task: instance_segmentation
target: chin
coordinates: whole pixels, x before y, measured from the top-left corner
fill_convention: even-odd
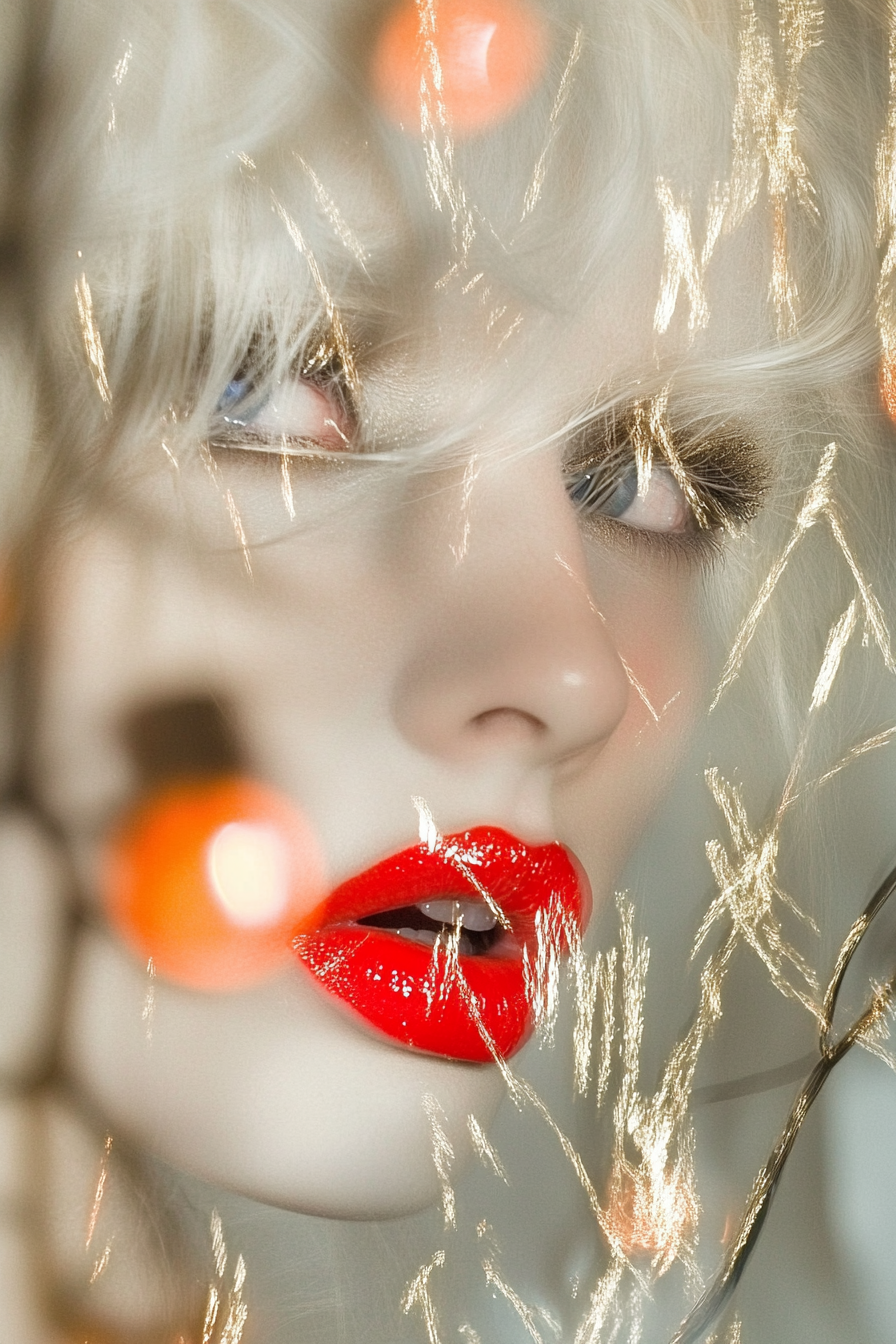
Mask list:
[[[469,1117],[488,1127],[504,1089],[496,1066],[457,1062],[395,1046],[372,1032],[298,973],[289,972],[254,989],[209,997],[156,981],[150,986],[146,975],[111,937],[94,931],[83,934],[76,952],[71,1009],[66,1029],[65,1064],[68,1076],[106,1116],[110,1126],[130,1142],[209,1183],[290,1211],[343,1219],[386,1219],[408,1214],[438,1201],[442,1192],[432,1153],[441,1133],[452,1149],[451,1175],[456,1176],[472,1152]]]

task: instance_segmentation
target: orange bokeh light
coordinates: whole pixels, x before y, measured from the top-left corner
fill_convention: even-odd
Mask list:
[[[158,791],[131,812],[109,841],[103,875],[105,908],[113,928],[144,962],[152,961],[154,973],[180,984],[205,991],[227,991],[261,981],[290,960],[289,940],[298,922],[320,901],[325,891],[323,863],[313,830],[295,805],[272,789],[244,776],[178,781]]]
[[[440,99],[453,132],[461,136],[477,133],[510,114],[528,97],[543,73],[548,47],[546,23],[539,13],[521,0],[431,0],[435,23],[434,42],[443,85],[436,98]],[[374,50],[370,73],[375,97],[387,115],[405,130],[421,130],[421,81],[432,84],[433,69],[421,29],[421,10],[415,0],[400,0],[386,17]]]

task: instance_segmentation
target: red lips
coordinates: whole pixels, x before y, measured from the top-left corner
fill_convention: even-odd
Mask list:
[[[568,934],[582,931],[591,909],[586,876],[559,842],[532,847],[500,828],[479,827],[440,839],[432,850],[423,844],[406,849],[343,883],[319,906],[292,942],[296,955],[321,986],[390,1038],[408,1047],[458,1060],[485,1062],[515,1053],[532,1032],[532,970],[568,950]]]

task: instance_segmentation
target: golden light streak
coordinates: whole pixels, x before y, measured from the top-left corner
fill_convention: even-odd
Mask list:
[[[294,156],[311,183],[317,202],[332,228],[337,238],[365,271],[369,253],[348,225],[333,199],[314,170],[299,153],[294,151]]]
[[[587,1092],[592,1071],[594,1022],[598,995],[601,988],[600,972],[602,962],[599,954],[593,959],[587,956],[582,945],[581,937],[577,935],[570,944],[568,958],[568,978],[573,982],[575,1005],[575,1024],[573,1034],[574,1082],[577,1093],[582,1096]]]
[[[554,897],[546,907],[538,910],[535,917],[535,953],[533,959],[528,944],[523,947],[523,969],[527,998],[532,1008],[536,1029],[543,1044],[552,1045],[559,1006],[560,992],[560,974],[563,961],[562,949],[567,940],[567,931],[577,938],[577,931],[570,930],[570,921],[565,919],[559,901]]]
[[[699,251],[695,242],[692,204],[687,195],[677,196],[667,178],[657,178],[656,195],[663,222],[664,256],[660,295],[654,318],[655,331],[662,336],[671,324],[682,288],[687,292],[689,303],[688,331],[691,336],[708,324],[709,310],[705,289],[705,275],[720,237],[732,233],[755,206],[765,181],[772,219],[772,271],[768,292],[775,309],[779,339],[795,335],[799,313],[799,293],[790,262],[788,211],[793,198],[802,209],[816,211],[813,187],[799,148],[797,135],[801,69],[808,52],[820,43],[823,11],[817,0],[778,0],[778,26],[786,73],[783,84],[777,79],[772,41],[761,27],[753,0],[742,0],[737,92],[732,124],[732,167],[730,179],[710,187],[703,243]]]
[[[105,1247],[103,1251],[96,1261],[92,1269],[89,1279],[90,1286],[93,1286],[107,1268],[112,1252],[112,1244],[110,1240]]]
[[[112,1134],[107,1134],[104,1144],[104,1150],[88,1222],[85,1245],[85,1249],[89,1250],[95,1233],[102,1202],[107,1182],[109,1161],[113,1143]]]
[[[499,352],[503,347],[521,328],[524,322],[524,316],[522,312],[518,312],[508,326],[504,333],[497,342],[496,349]]]
[[[547,137],[535,167],[525,195],[521,217],[521,222],[533,211],[541,195],[545,179],[548,157],[553,146],[561,119],[568,100],[573,81],[575,68],[580,58],[583,46],[583,30],[580,26],[576,31],[564,71],[561,78],[549,118]]]
[[[639,400],[632,408],[630,435],[631,444],[634,452],[637,475],[637,492],[639,498],[644,499],[648,492],[652,473],[654,438],[650,428],[650,404]]]
[[[427,1334],[428,1344],[441,1344],[438,1326],[438,1317],[432,1297],[430,1282],[436,1270],[444,1267],[446,1260],[445,1250],[438,1250],[427,1264],[422,1266],[406,1288],[401,1301],[402,1310],[408,1315],[416,1309],[422,1315]]]
[[[224,500],[242,555],[244,566],[247,576],[251,578],[253,573],[251,557],[246,534],[238,507],[233,497],[232,491],[228,488],[224,495]]]
[[[211,1344],[220,1305],[220,1295],[215,1285],[210,1285],[207,1299],[205,1315],[203,1325],[202,1344]]]
[[[712,902],[698,932],[694,952],[699,949],[713,926],[725,916],[730,917],[734,934],[749,946],[764,964],[774,985],[782,994],[799,1002],[820,1020],[820,991],[816,976],[802,956],[786,941],[776,909],[780,902],[801,918],[805,917],[790,897],[778,885],[776,877],[780,820],[783,810],[780,806],[770,827],[766,832],[751,829],[740,794],[735,786],[722,780],[718,770],[711,768],[706,775],[708,785],[729,827],[735,855],[730,858],[719,841],[708,841],[706,849],[719,892]],[[804,987],[797,986],[786,976],[788,966],[796,972]]]
[[[796,333],[800,297],[789,259],[788,208],[793,197],[803,209],[815,210],[814,194],[808,171],[798,147],[797,133],[801,67],[810,50],[820,43],[824,10],[815,0],[778,0],[779,33],[784,52],[786,75],[782,86],[777,79],[772,44],[767,34],[761,31],[753,0],[742,0],[741,62],[735,121],[735,147],[741,184],[733,193],[734,212],[729,225],[740,221],[756,200],[763,175],[766,181],[773,222],[773,260],[769,294],[777,313],[778,334],[782,340]]]
[[[450,1178],[451,1168],[455,1156],[453,1147],[443,1126],[446,1117],[440,1104],[433,1094],[427,1092],[422,1101],[430,1127],[432,1160],[441,1186],[444,1221],[446,1227],[456,1227],[456,1201],[455,1194]]]
[[[75,285],[75,293],[79,316],[82,339],[97,390],[107,412],[111,409],[112,397],[106,371],[105,356],[101,337],[95,317],[92,296],[86,273],[82,273]]]
[[[239,1254],[235,1267],[233,1287],[228,1296],[227,1316],[220,1337],[220,1344],[240,1344],[248,1318],[248,1307],[244,1300],[243,1291],[246,1275],[246,1268],[243,1256]]]
[[[455,169],[453,137],[443,98],[443,79],[436,38],[437,24],[435,0],[417,0],[420,39],[425,57],[420,87],[420,115],[427,169],[427,183],[431,199],[436,209],[441,211],[447,206],[450,214],[454,246],[461,267],[466,263],[476,233],[473,213]]]
[[[115,67],[113,76],[115,84],[120,87],[127,74],[130,63],[133,53],[133,48],[132,43],[128,42],[122,55]]]
[[[878,646],[888,670],[896,673],[896,665],[891,648],[885,620],[881,607],[858,565],[848,544],[838,516],[830,504],[826,510],[826,516],[834,536],[851,571],[857,587],[863,608],[867,636],[871,637]]]
[[[810,704],[810,713],[815,711],[827,702],[847,644],[855,629],[857,621],[857,599],[854,598],[830,631],[821,667],[817,677]]]
[[[817,788],[824,784],[861,756],[891,742],[896,736],[896,727],[891,727],[863,741],[846,754],[837,764],[814,781],[812,787]]]
[[[222,1220],[217,1210],[213,1210],[210,1222],[210,1228],[212,1240],[212,1248],[216,1273],[219,1279],[223,1278],[227,1263],[227,1255],[226,1242],[224,1237]]]
[[[152,1044],[155,1007],[155,970],[153,958],[149,957],[147,963],[146,971],[147,977],[147,986],[141,1013],[141,1019],[145,1025],[147,1043]]]
[[[497,1290],[512,1307],[534,1344],[544,1344],[544,1340],[535,1323],[535,1314],[532,1308],[528,1307],[504,1279],[494,1264],[490,1259],[484,1259],[482,1265],[487,1285]]]
[[[654,317],[654,327],[657,334],[663,335],[670,327],[682,285],[687,290],[690,307],[688,330],[691,334],[708,325],[709,311],[704,288],[705,255],[698,258],[693,241],[690,205],[688,201],[677,201],[667,180],[661,177],[656,182],[656,196],[662,214],[664,239],[664,258],[659,300]]]
[[[667,417],[668,400],[670,388],[668,384],[649,402],[648,428],[651,441],[660,448],[664,459],[676,482],[686,499],[699,527],[709,527],[709,521],[705,504],[684,467],[677,451]],[[641,485],[639,476],[639,491]]]
[[[837,453],[837,444],[832,442],[824,451],[815,477],[806,495],[791,535],[783,551],[772,567],[763,584],[757,597],[736,636],[710,706],[710,712],[715,709],[726,689],[734,682],[740,671],[744,658],[770,600],[795,550],[805,534],[818,520],[826,510],[831,501],[832,475]]]
[[[482,1164],[506,1184],[511,1184],[508,1175],[501,1160],[475,1116],[471,1114],[468,1117],[468,1128],[475,1151]]]
[[[286,229],[288,235],[307,266],[316,290],[325,310],[332,339],[338,354],[347,385],[352,392],[358,392],[358,382],[352,349],[333,296],[326,284],[316,258],[295,221],[272,190],[271,195],[274,210]]]
[[[288,515],[291,521],[295,520],[296,514],[292,483],[290,467],[290,455],[284,451],[280,457],[281,491],[281,495]]]
[[[599,955],[597,961],[597,976],[601,995],[603,1011],[600,1064],[595,1084],[595,1098],[597,1109],[601,1107],[609,1083],[612,1063],[612,1056],[615,1039],[615,1013],[617,948],[613,947],[603,956]]]
[[[456,564],[460,565],[467,556],[471,531],[470,512],[474,487],[481,470],[478,453],[472,453],[464,469],[460,507],[459,511],[461,523],[461,536],[458,543],[449,543]]]
[[[604,1325],[616,1311],[626,1268],[625,1258],[614,1255],[607,1270],[591,1294],[588,1309],[576,1333],[575,1344],[600,1344]]]

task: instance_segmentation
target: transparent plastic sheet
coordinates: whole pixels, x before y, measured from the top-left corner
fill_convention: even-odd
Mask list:
[[[617,894],[615,930],[605,914],[599,951],[550,909],[537,927],[537,946],[525,963],[541,1053],[508,1061],[495,1054],[510,1102],[496,1135],[470,1113],[468,1135],[483,1174],[466,1187],[454,1178],[455,1155],[437,1095],[424,1098],[441,1206],[397,1231],[377,1299],[394,1293],[381,1325],[360,1325],[346,1290],[340,1326],[349,1337],[442,1341],[573,1340],[578,1344],[664,1339],[739,1344],[751,1337],[726,1298],[744,1270],[785,1160],[829,1071],[854,1043],[894,1066],[886,1045],[893,967],[862,974],[834,1031],[838,991],[874,937],[893,883],[889,877],[827,962],[812,945],[813,920],[803,912],[778,867],[790,826],[870,757],[887,756],[895,730],[888,721],[831,752],[820,725],[859,675],[886,686],[895,672],[887,612],[878,593],[888,585],[856,553],[837,480],[844,444],[827,444],[798,496],[770,568],[749,594],[707,708],[708,739],[751,660],[753,642],[788,583],[799,583],[810,538],[833,553],[847,594],[827,632],[797,727],[789,768],[764,806],[709,754],[701,770],[715,818],[705,848],[714,889],[687,936],[692,997],[685,1027],[657,1062],[656,1037],[649,1038],[652,946],[640,929],[638,882]],[[790,213],[817,211],[798,136],[802,67],[825,33],[819,4],[780,3],[775,41],[752,3],[741,5],[730,179],[710,186],[702,244],[695,240],[698,205],[662,176],[655,185],[663,232],[663,268],[653,327],[659,342],[678,320],[694,339],[711,317],[705,284],[717,243],[755,211],[771,219],[770,301],[780,341],[800,336],[800,288],[787,241]],[[695,1089],[700,1064],[727,1010],[733,968],[752,959],[780,999],[820,1037],[818,1064],[805,1051],[783,1066],[804,1083],[792,1110],[772,1132],[771,1156],[728,1220],[721,1270],[698,1236],[707,1197],[701,1192]],[[430,64],[420,92],[423,147],[432,206],[448,218],[452,260],[437,285],[471,285],[470,256],[477,234],[489,229],[462,182],[440,89],[434,5],[420,4],[421,37]],[[506,1154],[508,1116],[518,1121],[540,1156],[552,1149],[550,1214],[558,1198],[580,1252],[581,1266],[539,1283],[523,1253],[519,1276],[505,1264],[518,1227],[499,1221],[503,1194],[531,1161],[526,1139]],[[208,1281],[194,1338],[224,1344],[252,1341],[252,1254],[237,1248],[241,1229],[264,1257],[266,1231],[252,1231],[250,1213],[225,1196],[206,1213]],[[885,260],[877,300],[886,398],[892,349],[893,125],[892,105],[878,156],[878,229]],[[639,404],[638,492],[646,495],[657,452],[687,497],[692,481],[665,426],[666,388]],[[299,222],[271,190],[271,208],[309,272],[350,388],[357,377],[341,312]],[[116,1254],[117,1227],[102,1227],[117,1138],[105,1131],[86,1233],[89,1291],[104,1278]],[[88,269],[76,281],[73,297],[86,363],[104,418],[115,413],[113,387]],[[575,28],[551,107],[547,139],[530,177],[521,219],[535,211],[549,180],[553,140],[561,131],[582,48],[582,30]],[[202,463],[251,577],[253,543],[233,492],[218,479],[212,455]],[[345,249],[365,257],[324,180],[304,165],[322,211]],[[444,985],[466,992],[457,939],[448,934],[432,951]],[[512,339],[523,318],[497,301],[487,321],[497,351]],[[209,1196],[175,1175],[155,1174],[197,1213]],[[444,843],[425,799],[416,799],[421,841],[435,851]],[[765,1087],[763,1070],[734,1069],[735,1082]],[[660,720],[635,669],[625,667],[634,691]],[[360,1255],[374,1259],[377,1241],[393,1235],[382,1223]],[[144,1007],[147,1033],[152,1030],[152,967]],[[532,1219],[539,1211],[538,1180],[526,1210]],[[850,893],[849,909],[860,910],[867,894]],[[114,77],[120,87],[129,64],[123,56]],[[696,1087],[704,1105],[713,1083]],[[420,1261],[404,1275],[410,1252]],[[552,1071],[565,1072],[566,1093]]]

